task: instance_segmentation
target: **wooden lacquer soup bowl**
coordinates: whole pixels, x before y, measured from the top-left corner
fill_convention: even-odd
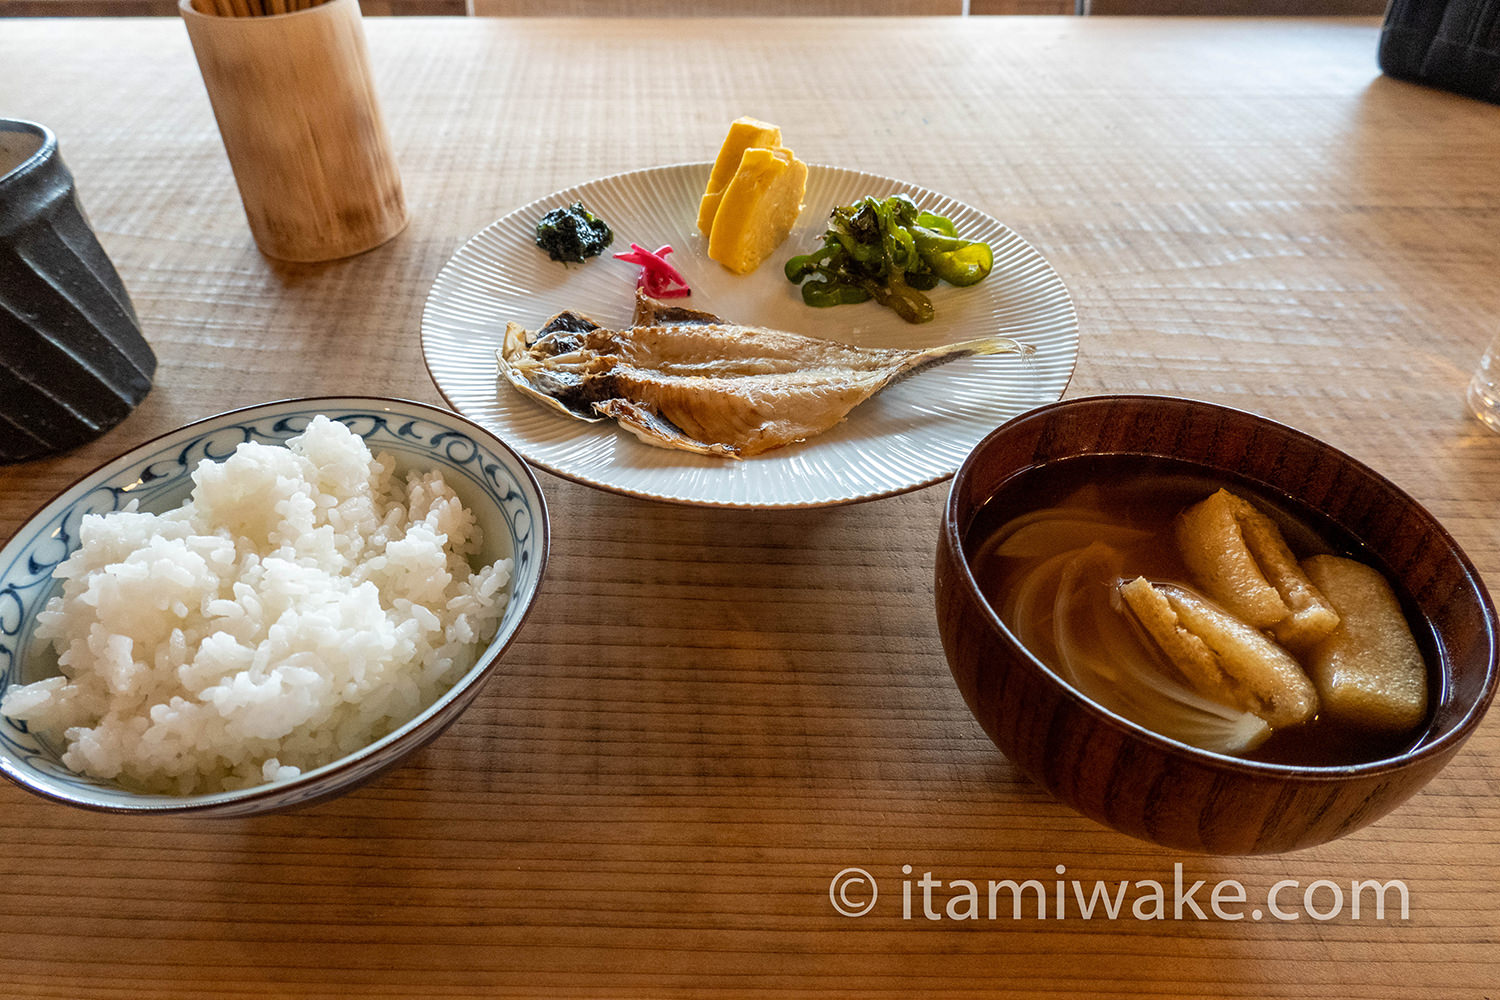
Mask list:
[[[1310,436],[1248,413],[1202,402],[1162,397],[1108,396],[1073,399],[1035,409],[998,428],[976,447],[953,479],[937,552],[935,582],[938,625],[952,673],[972,713],[1002,752],[1051,794],[1093,819],[1129,835],[1174,848],[1218,854],[1254,854],[1290,851],[1330,841],[1375,821],[1416,792],[1442,768],[1472,733],[1494,695],[1497,679],[1495,610],[1479,576],[1457,544],[1422,506],[1368,467]],[[966,553],[966,536],[987,502],[1024,512],[1033,501],[1026,476],[1080,456],[1108,456],[1115,472],[1158,467],[1163,457],[1227,486],[1254,492],[1310,520],[1384,573],[1401,601],[1428,668],[1428,717],[1396,747],[1385,745],[1337,763],[1265,762],[1204,750],[1155,734],[1083,696],[1024,647],[986,599]]]

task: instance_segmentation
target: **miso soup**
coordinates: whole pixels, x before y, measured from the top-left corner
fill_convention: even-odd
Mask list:
[[[1319,713],[1304,723],[1274,728],[1238,708],[1208,700],[1175,672],[1117,596],[1122,584],[1139,576],[1172,589],[1199,587],[1176,544],[1175,527],[1179,514],[1225,487],[1273,521],[1296,561],[1323,554],[1343,556],[1383,572],[1383,567],[1354,538],[1324,516],[1231,475],[1213,475],[1187,463],[1151,456],[1103,455],[1063,459],[1030,471],[979,511],[963,539],[966,557],[986,600],[1022,643],[1064,680],[1101,705],[1145,727],[1181,741],[1254,760],[1313,766],[1337,766],[1383,759],[1404,752],[1420,738],[1427,721],[1399,732],[1373,730]],[[1395,591],[1425,669],[1425,713],[1430,711],[1435,643],[1426,623],[1412,613],[1409,599]]]

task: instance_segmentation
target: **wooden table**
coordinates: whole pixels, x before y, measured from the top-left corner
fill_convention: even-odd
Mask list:
[[[499,676],[454,728],[408,763],[353,795],[294,814],[218,823],[76,812],[0,785],[0,994],[25,997],[980,996],[1012,990],[1053,997],[1491,997],[1500,986],[1500,720],[1491,720],[1429,788],[1380,823],[1325,847],[1261,859],[1186,857],[1117,835],[1052,802],[994,751],[957,696],[935,634],[930,573],[944,486],[838,510],[744,513],[637,502],[542,475],[554,518],[554,550],[544,595]],[[403,19],[366,24],[414,220],[404,234],[373,253],[325,266],[275,266],[254,250],[183,26],[174,20],[0,22],[0,108],[55,129],[93,222],[123,275],[161,361],[155,390],[127,422],[79,452],[0,471],[0,535],[89,467],[165,429],[234,406],[290,395],[355,392],[439,401],[421,360],[418,321],[427,289],[450,253],[491,220],[554,189],[618,170],[710,157],[728,121],[745,113],[777,121],[804,158],[903,177],[973,203],[1010,224],[1052,260],[1077,300],[1083,343],[1070,395],[1132,390],[1187,395],[1248,408],[1319,435],[1374,466],[1427,504],[1492,579],[1500,578],[1500,440],[1465,414],[1464,384],[1500,317],[1500,119],[1494,107],[1380,77],[1375,20],[952,19],[606,22]],[[1168,898],[1163,920],[1026,914],[963,922],[943,911],[958,879],[1162,883]],[[1229,919],[1172,910],[1177,864],[1185,885],[1233,880],[1299,919]],[[835,913],[829,882],[847,867],[867,869],[882,892],[868,917]],[[1350,883],[1363,878],[1404,883],[1410,910],[1401,912],[1351,914]],[[918,878],[938,879],[929,920]]]

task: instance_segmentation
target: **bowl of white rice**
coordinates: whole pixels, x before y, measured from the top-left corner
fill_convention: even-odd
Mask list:
[[[85,477],[42,508],[0,550],[0,772],[34,793],[75,806],[113,812],[253,814],[319,801],[359,785],[439,735],[477,695],[532,608],[547,560],[550,523],[538,484],[525,462],[499,439],[455,413],[416,402],[378,398],[332,397],[280,401],[220,414],[143,444]]]

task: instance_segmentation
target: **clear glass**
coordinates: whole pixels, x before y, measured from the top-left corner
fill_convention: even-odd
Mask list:
[[[1468,404],[1475,416],[1492,430],[1500,431],[1500,336],[1497,336],[1489,345],[1482,356],[1471,380],[1467,393]]]

